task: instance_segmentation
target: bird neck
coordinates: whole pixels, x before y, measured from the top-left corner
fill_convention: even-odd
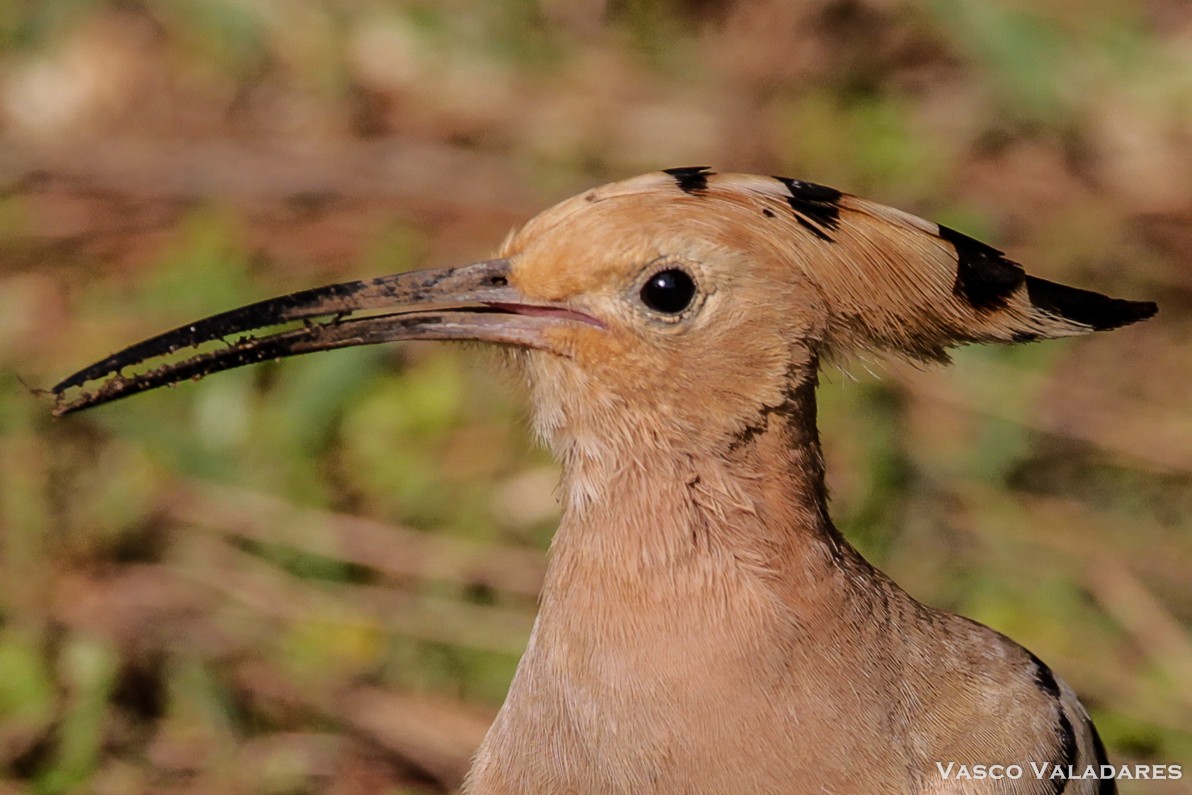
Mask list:
[[[756,416],[731,438],[669,440],[646,427],[602,436],[625,440],[631,449],[620,449],[615,445],[578,445],[564,460],[564,516],[552,546],[551,563],[543,598],[544,603],[584,582],[583,588],[648,588],[655,582],[667,587],[685,574],[702,581],[744,574],[788,588],[817,578],[851,552],[828,517],[823,459],[816,425],[815,378],[812,374],[789,389],[780,405],[761,407]],[[640,444],[640,439],[653,439],[657,444]]]
[[[681,746],[690,738],[712,739],[696,755],[756,737],[793,737],[792,720],[809,736],[829,735],[845,704],[856,704],[855,681],[870,682],[869,657],[849,654],[877,609],[872,571],[838,536],[826,514],[823,464],[815,422],[815,381],[802,382],[731,438],[697,444],[668,441],[655,424],[647,428],[603,427],[598,435],[564,440],[564,517],[554,539],[534,630],[502,711],[478,756],[475,792],[542,791],[557,787],[559,770],[572,771],[576,781],[599,781],[588,790],[577,784],[569,792],[642,791]],[[502,789],[491,784],[526,768],[544,770],[552,785]],[[593,766],[594,759],[618,758],[626,764]],[[844,671],[829,681],[818,673],[830,670]],[[615,439],[640,442],[620,450]],[[882,719],[862,711],[864,724]]]

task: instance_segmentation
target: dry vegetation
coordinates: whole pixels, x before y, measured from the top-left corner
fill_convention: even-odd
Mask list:
[[[921,213],[998,244],[1039,275],[1161,304],[1158,320],[1097,339],[961,352],[955,369],[923,372],[892,362],[853,362],[824,388],[823,420],[838,521],[848,536],[919,598],[979,618],[1030,646],[1085,696],[1117,762],[1183,763],[1185,781],[1124,784],[1123,793],[1192,793],[1192,94],[1192,6],[1183,0],[511,0],[259,2],[247,0],[8,0],[0,5],[0,792],[438,793],[456,785],[505,688],[528,631],[555,514],[553,464],[526,438],[520,392],[469,350],[412,345],[350,350],[230,373],[55,423],[36,387],[133,340],[228,306],[329,280],[479,259],[533,211],[588,185],[654,168],[694,164],[805,177]]]

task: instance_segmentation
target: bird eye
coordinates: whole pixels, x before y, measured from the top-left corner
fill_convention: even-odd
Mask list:
[[[692,277],[682,269],[672,268],[657,272],[650,277],[641,288],[640,295],[642,302],[650,309],[667,314],[679,314],[690,306],[696,293],[696,286]]]

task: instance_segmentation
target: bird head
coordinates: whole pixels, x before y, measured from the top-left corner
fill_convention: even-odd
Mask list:
[[[472,340],[512,346],[533,387],[538,429],[557,447],[580,438],[596,440],[622,436],[664,444],[683,439],[714,447],[732,445],[763,415],[781,408],[799,387],[813,383],[821,359],[869,348],[927,360],[945,360],[947,348],[964,343],[1029,341],[1114,328],[1154,315],[1155,304],[1116,299],[1032,277],[995,249],[938,224],[816,184],[783,178],[722,174],[698,167],[657,172],[591,190],[547,210],[508,237],[496,258],[454,268],[407,273],[307,290],[222,313],[141,342],[76,373],[54,387],[60,415],[160,386],[263,360],[334,348],[412,339]]]

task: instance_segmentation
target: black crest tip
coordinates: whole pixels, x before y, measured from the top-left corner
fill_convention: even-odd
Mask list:
[[[1107,331],[1138,322],[1154,316],[1159,311],[1156,303],[1149,301],[1136,301],[1114,298],[1095,292],[1067,286],[1028,275],[1026,282],[1028,297],[1032,304],[1046,312],[1099,331]]]
[[[1022,285],[1026,277],[1020,265],[1006,258],[1000,250],[943,225],[939,225],[938,235],[954,247],[957,259],[957,270],[953,292],[978,311],[988,311],[1002,308],[1008,303],[1011,297]]]
[[[788,203],[791,207],[799,224],[824,242],[835,242],[829,233],[839,227],[840,202],[844,194],[837,189],[815,183],[778,176],[774,178],[786,188]]]
[[[688,166],[663,169],[663,172],[674,178],[678,186],[684,193],[693,194],[705,191],[708,186],[708,177],[715,173],[709,166]]]

